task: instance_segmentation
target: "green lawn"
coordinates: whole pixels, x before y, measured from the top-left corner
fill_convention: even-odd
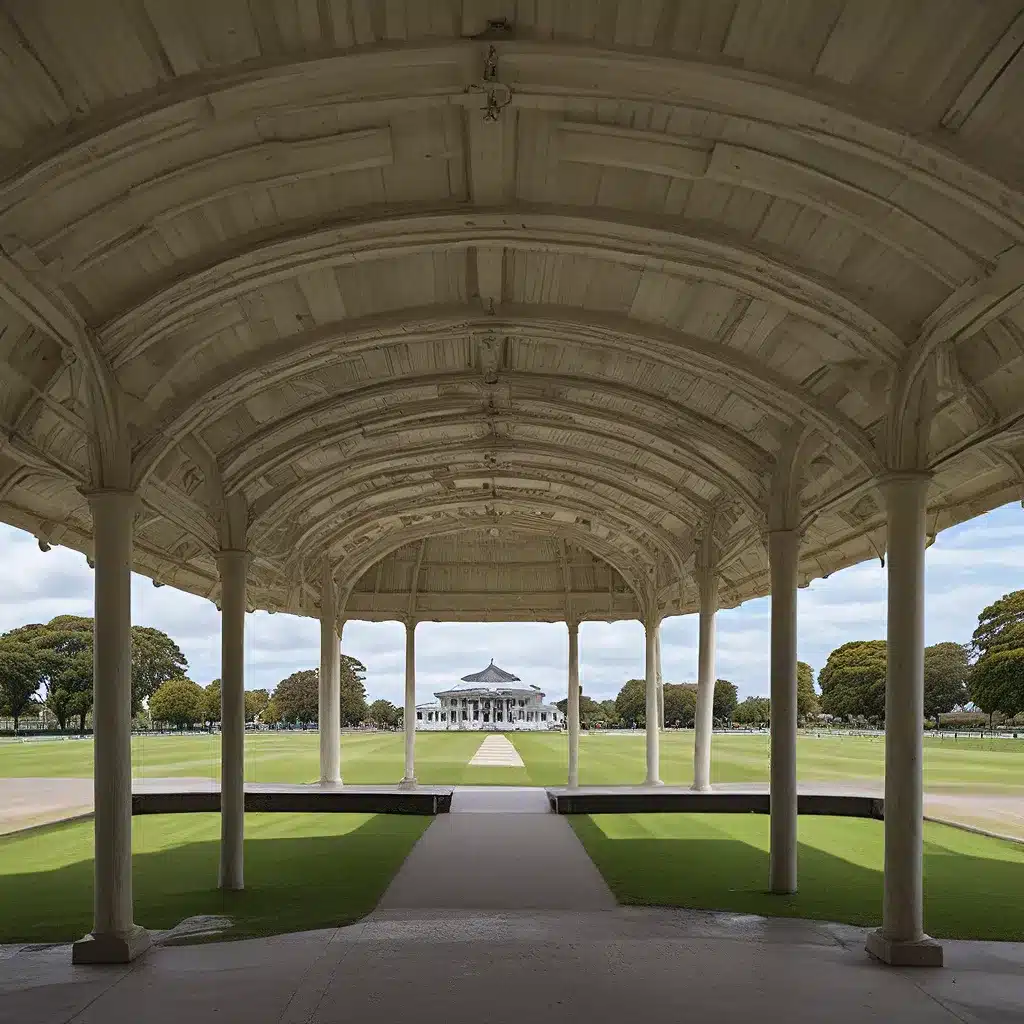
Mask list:
[[[133,875],[136,920],[154,929],[170,928],[187,917],[199,914],[226,914],[234,919],[233,938],[350,924],[372,910],[411,848],[432,819],[417,816],[350,814],[266,814],[246,814],[245,891],[225,893],[216,888],[220,826],[219,814],[144,815],[133,822]],[[92,920],[93,822],[84,820],[0,839],[0,942],[72,941],[90,931]]]
[[[576,832],[620,903],[669,906],[837,921],[870,926],[881,922],[883,825],[876,820],[817,817],[799,818],[799,893],[789,897],[767,893],[769,822],[765,815],[583,815],[571,819]],[[1024,847],[925,822],[924,873],[926,931],[935,936],[1024,941]]]
[[[416,742],[417,776],[422,783],[562,785],[566,780],[567,744],[564,733],[508,734],[526,762],[523,769],[472,768],[467,764],[484,736],[479,733],[420,733]],[[925,740],[925,789],[933,791],[1024,795],[1024,740]],[[798,740],[798,776],[805,781],[861,781],[882,779],[884,748],[882,738],[802,735]],[[220,736],[199,733],[176,736],[137,736],[133,744],[133,767],[136,777],[219,777]],[[310,782],[318,779],[318,734],[311,732],[265,732],[246,735],[246,778],[258,782]],[[92,740],[0,742],[0,777],[89,777],[92,772]],[[639,783],[644,777],[644,744],[642,735],[593,735],[582,736],[580,776],[583,784]],[[398,782],[403,772],[403,742],[401,734],[366,733],[342,736],[342,761],[345,780],[354,783]],[[716,782],[768,782],[768,737],[761,734],[715,735],[713,743],[712,780]],[[692,780],[693,732],[669,732],[662,737],[662,778],[666,783],[685,784]]]

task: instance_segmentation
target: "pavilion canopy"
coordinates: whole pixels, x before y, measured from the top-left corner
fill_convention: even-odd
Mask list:
[[[918,2],[706,0],[512,4],[498,0],[357,0],[188,3],[177,0],[17,0],[0,8],[0,519],[90,555],[92,525],[84,492],[99,487],[137,490],[134,568],[158,581],[219,600],[218,550],[249,550],[247,599],[253,606],[316,615],[325,558],[341,589],[338,617],[471,619],[625,618],[694,610],[697,564],[715,563],[723,605],[768,592],[767,531],[802,530],[801,583],[885,551],[885,521],[876,483],[893,468],[930,471],[929,534],[1020,496],[1024,479],[1024,20],[1017,0]]]

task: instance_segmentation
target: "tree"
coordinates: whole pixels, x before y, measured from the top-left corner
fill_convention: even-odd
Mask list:
[[[592,724],[608,728],[617,728],[621,723],[616,704],[615,699],[607,699],[599,703],[600,710]]]
[[[934,718],[938,728],[941,715],[963,706],[967,701],[967,679],[969,672],[966,647],[953,642],[943,642],[924,649],[924,714],[926,718]]]
[[[270,699],[267,689],[253,689],[245,691],[244,699],[245,707],[245,721],[252,722],[264,712]]]
[[[36,704],[36,694],[40,687],[42,679],[42,664],[33,649],[23,642],[0,637],[0,706],[3,714],[13,718],[14,732],[18,731],[20,719]]]
[[[221,682],[219,678],[210,682],[203,690],[204,695],[203,699],[202,716],[202,722],[208,726],[221,720],[222,713],[221,706]]]
[[[1011,717],[1024,710],[1024,589],[1008,593],[982,611],[970,645],[975,662],[970,671],[969,696],[975,705],[991,717],[996,711]]]
[[[79,731],[84,734],[87,717],[92,708],[93,698],[93,622],[91,618],[69,615],[55,616],[46,626],[23,627],[33,638],[31,642],[43,667],[44,704],[56,717],[61,730],[67,729],[69,721],[74,717],[78,718]]]
[[[133,715],[141,708],[144,702],[165,682],[171,679],[185,676],[188,669],[188,662],[181,650],[169,636],[156,628],[145,626],[133,626],[131,630],[131,666]]]
[[[824,712],[838,718],[857,716],[878,720],[885,717],[886,641],[854,641],[843,645],[832,652],[819,675],[819,684],[821,691],[821,705]]]
[[[762,726],[770,723],[770,700],[766,697],[748,697],[737,705],[733,717],[735,723],[756,726]]]
[[[389,701],[385,699],[377,699],[368,708],[368,720],[380,729],[392,729],[396,727],[399,719],[399,709]]]
[[[307,669],[293,673],[278,683],[272,698],[281,721],[291,724],[310,724],[318,722],[319,706],[319,674],[317,669]]]
[[[601,705],[589,697],[580,693],[579,712],[581,728],[590,729],[597,721],[603,721],[604,716]],[[561,711],[564,716],[568,716],[568,698],[563,698],[562,700],[555,702],[555,706]]]
[[[797,661],[797,714],[798,720],[803,720],[821,713],[821,704],[815,691],[813,670],[809,664],[802,661]]]
[[[664,688],[664,709],[666,725],[676,727],[689,728],[693,726],[695,720],[697,696],[696,691],[696,684],[689,683],[683,684],[675,684],[665,683]]]
[[[271,697],[261,714],[261,719],[265,725],[275,725],[282,720],[278,706],[273,697]]]
[[[355,658],[342,653],[340,668],[340,688],[341,692],[340,707],[342,725],[356,726],[367,719],[368,711],[366,699],[364,679],[366,670],[364,665]]]
[[[713,719],[726,722],[731,720],[738,702],[738,694],[736,685],[724,679],[718,679],[715,683],[713,695]]]
[[[184,677],[178,677],[163,683],[151,697],[149,703],[150,711],[154,721],[165,722],[181,729],[202,722],[205,708],[205,693],[203,688],[196,683]]]
[[[626,682],[615,699],[616,712],[623,725],[634,727],[644,727],[646,720],[646,681],[641,679],[632,679]]]

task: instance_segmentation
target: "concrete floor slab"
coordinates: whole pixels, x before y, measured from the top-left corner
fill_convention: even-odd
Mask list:
[[[855,1024],[898,1021],[902,1024],[1008,1024],[1019,1021],[1024,999],[1024,944],[949,942],[945,970],[899,970],[878,965],[863,952],[863,930],[812,922],[648,908],[620,908],[608,911],[380,911],[352,927],[265,939],[154,949],[135,965],[112,968],[71,967],[68,946],[37,949],[0,959],[0,1024],[165,1024],[333,1024],[337,1022],[414,1020],[419,1024],[510,1024],[643,1019],[646,1024],[695,1019],[713,1022],[784,1020],[793,1024]]]

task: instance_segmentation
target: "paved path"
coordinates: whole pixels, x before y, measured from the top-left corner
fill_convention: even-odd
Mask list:
[[[526,767],[519,753],[510,741],[504,735],[490,735],[485,738],[469,763],[472,766],[501,767]]]
[[[616,906],[615,899],[566,820],[550,812],[544,790],[528,788],[458,787],[453,798],[452,813],[436,817],[408,857],[379,904],[379,911],[425,908],[471,910],[611,910]]]

